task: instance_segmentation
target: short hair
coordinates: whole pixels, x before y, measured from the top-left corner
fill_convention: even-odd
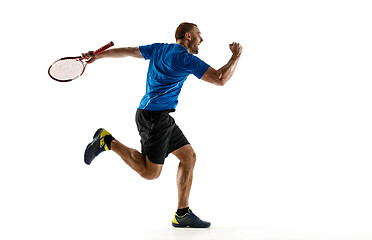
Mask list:
[[[194,27],[197,27],[197,25],[193,23],[184,22],[182,23],[178,26],[176,30],[175,35],[176,40],[181,39],[183,39],[184,38],[186,33],[191,31]]]

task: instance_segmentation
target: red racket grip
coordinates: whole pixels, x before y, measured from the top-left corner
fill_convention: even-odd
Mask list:
[[[111,47],[115,45],[114,44],[112,41],[110,42],[109,43],[105,45],[93,52],[93,56],[96,55],[100,54],[101,53]]]

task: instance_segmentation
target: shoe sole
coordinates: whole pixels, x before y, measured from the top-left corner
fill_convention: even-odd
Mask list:
[[[99,137],[101,133],[104,129],[103,128],[99,128],[95,133],[93,137],[93,141],[87,145],[84,155],[84,162],[89,166],[95,157],[92,149],[91,148],[91,147],[95,141],[97,137]]]
[[[206,226],[200,226],[186,225],[176,225],[172,223],[172,226],[176,228],[208,228],[212,225],[210,224]]]

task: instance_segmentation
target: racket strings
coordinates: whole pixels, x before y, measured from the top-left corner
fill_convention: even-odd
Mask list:
[[[80,76],[83,73],[85,65],[78,59],[64,59],[62,60],[56,61],[51,67],[49,71],[49,74],[54,78],[61,81],[65,81],[72,80]]]

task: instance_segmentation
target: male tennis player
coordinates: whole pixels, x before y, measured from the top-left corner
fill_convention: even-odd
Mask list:
[[[157,43],[138,47],[130,47],[109,49],[93,58],[90,51],[81,55],[91,63],[100,58],[120,58],[129,56],[143,59],[150,60],[147,76],[146,93],[142,99],[136,113],[136,121],[141,140],[141,152],[126,146],[113,137],[106,129],[98,129],[94,135],[93,140],[86,148],[84,157],[85,163],[89,165],[95,157],[104,151],[114,150],[124,161],[128,165],[142,177],[149,180],[158,178],[161,172],[165,158],[172,152],[180,161],[177,174],[178,200],[178,209],[174,216],[172,223],[173,227],[184,227],[205,228],[209,227],[210,223],[199,219],[189,208],[189,196],[191,188],[196,157],[194,150],[169,113],[175,111],[178,101],[178,97],[184,82],[191,73],[198,78],[222,87],[233,75],[242,51],[240,43],[233,43],[229,45],[232,55],[226,65],[216,70],[194,55],[198,53],[199,46],[203,40],[197,25],[190,23],[181,23],[175,32],[176,44]]]

